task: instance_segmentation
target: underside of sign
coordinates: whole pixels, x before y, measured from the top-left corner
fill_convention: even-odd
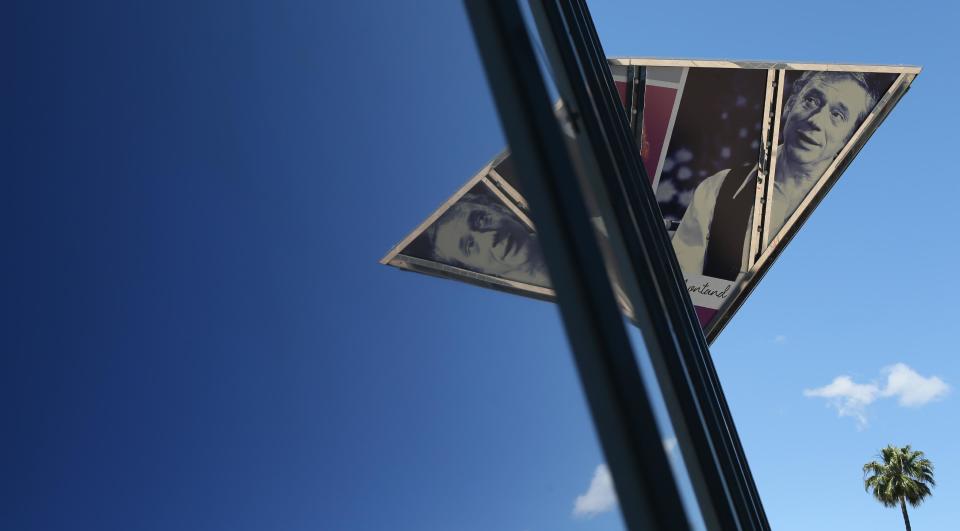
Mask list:
[[[708,339],[712,342],[880,124],[904,94],[920,71],[919,67],[626,58],[609,59],[611,71],[633,131],[649,182],[655,194],[693,303]],[[549,300],[554,296],[519,179],[507,151],[498,155],[381,260],[385,264],[532,297]]]

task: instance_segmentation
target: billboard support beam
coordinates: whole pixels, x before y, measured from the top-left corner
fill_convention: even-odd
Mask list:
[[[649,327],[640,323],[647,349],[656,371],[705,520],[724,529],[765,529],[769,527],[704,338],[671,244],[659,220],[659,210],[637,150],[628,141],[628,125],[615,93],[605,57],[587,8],[582,0],[558,0],[554,2],[533,2],[535,13],[542,12],[541,37],[548,52],[555,51],[559,56],[551,60],[552,69],[558,81],[562,98],[576,102],[593,145],[592,151],[599,154],[596,188],[606,189],[626,251],[626,263],[620,265],[622,283],[637,290],[631,300],[642,300],[648,311]],[[597,122],[591,123],[592,114],[583,109],[598,108]],[[573,92],[564,95],[564,87]]]
[[[581,159],[594,172],[578,176],[551,105],[519,7],[511,0],[490,2],[467,0],[467,7],[497,105],[541,239],[564,322],[600,439],[610,465],[627,524],[630,529],[689,528],[673,481],[665,494],[650,490],[653,485],[662,485],[672,477],[662,449],[651,435],[658,433],[636,360],[617,309],[598,240],[584,198],[599,204],[614,250],[611,258],[634,308],[634,321],[641,329],[691,476],[702,516],[709,529],[770,529],[678,265],[662,223],[625,116],[620,105],[586,6],[580,1],[533,2],[534,12]]]
[[[575,361],[601,443],[613,475],[624,518],[629,529],[690,529],[662,442],[651,405],[632,350],[575,173],[574,164],[564,146],[564,140],[520,10],[515,0],[466,0],[466,5],[504,129],[511,146],[535,224],[540,228],[540,238]]]

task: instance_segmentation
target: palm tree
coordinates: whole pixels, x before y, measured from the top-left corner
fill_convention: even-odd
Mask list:
[[[910,445],[900,448],[888,444],[879,455],[883,462],[871,461],[863,466],[864,486],[867,491],[871,490],[874,497],[886,507],[900,506],[907,531],[912,531],[906,507],[908,501],[913,508],[919,505],[932,493],[929,486],[936,486],[933,476],[934,468],[932,462],[925,457],[923,451],[913,451]]]

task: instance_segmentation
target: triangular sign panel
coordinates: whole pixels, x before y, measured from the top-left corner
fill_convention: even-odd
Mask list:
[[[711,342],[752,291],[769,267],[904,93],[921,69],[917,67],[641,59],[610,59],[611,70],[632,126],[644,165],[702,326]],[[387,254],[381,263],[548,300],[553,294],[519,182],[506,151],[494,159],[423,223]]]

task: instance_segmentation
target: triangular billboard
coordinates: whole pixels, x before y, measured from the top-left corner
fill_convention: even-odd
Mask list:
[[[714,339],[904,93],[920,71],[918,67],[676,60],[627,58],[608,61],[636,139],[638,149],[698,315],[709,340]],[[508,153],[501,153],[381,260],[385,264],[539,298],[551,299],[553,294],[521,188]]]

